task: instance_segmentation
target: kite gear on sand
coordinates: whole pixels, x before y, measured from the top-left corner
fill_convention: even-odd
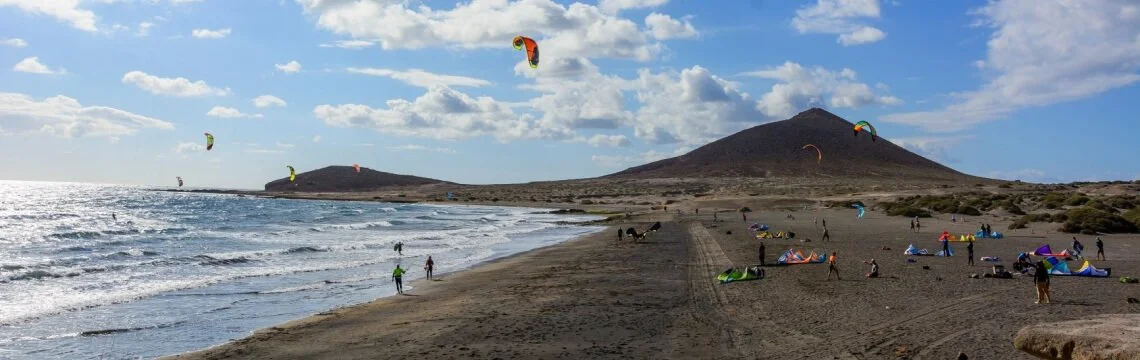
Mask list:
[[[743,272],[730,268],[718,275],[716,279],[722,283],[726,283],[736,281],[744,281],[762,279],[765,275],[764,269],[759,266],[751,266]]]

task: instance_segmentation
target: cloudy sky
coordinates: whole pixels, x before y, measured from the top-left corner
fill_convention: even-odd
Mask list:
[[[402,1],[383,0],[0,0],[0,179],[75,181],[169,185],[180,175],[192,186],[257,188],[294,166],[300,171],[356,163],[369,168],[468,183],[501,183],[597,176],[682,153],[735,131],[788,117],[815,105],[853,121],[870,120],[884,137],[959,170],[977,175],[1034,181],[1063,181],[1140,178],[1137,107],[1140,91],[1140,4],[1132,0],[1015,0],[993,1],[847,0],[751,0],[729,1],[611,0],[572,2],[545,0]],[[509,42],[520,33],[539,41],[541,66],[532,70]],[[217,136],[215,149],[204,152],[205,131]]]

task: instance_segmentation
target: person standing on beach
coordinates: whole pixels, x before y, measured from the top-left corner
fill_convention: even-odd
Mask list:
[[[765,253],[766,248],[763,242],[761,242],[759,248],[759,262],[760,266],[765,266]]]
[[[829,241],[830,239],[829,232],[825,225],[823,235],[821,239],[821,241]]]
[[[1034,277],[1037,294],[1037,299],[1035,303],[1039,304],[1043,302],[1047,304],[1050,302],[1049,289],[1050,281],[1050,277],[1043,260],[1039,260],[1035,267]]]
[[[827,226],[826,221],[826,219],[825,218],[820,221],[822,221],[821,223],[822,225],[825,229],[825,231]]]
[[[619,228],[618,231],[618,237],[619,243],[623,238],[623,229]]]
[[[833,251],[828,260],[829,268],[828,276],[827,280],[829,281],[832,273],[836,275],[837,280],[841,280],[838,270],[836,266],[837,257],[837,253]]]
[[[1072,247],[1075,253],[1075,254],[1078,258],[1081,257],[1083,249],[1083,245],[1079,242],[1075,236],[1073,238]]]
[[[1106,260],[1103,247],[1103,242],[1099,236],[1098,236],[1095,244],[1097,247],[1097,259],[1100,260]]]
[[[918,217],[916,216],[914,221],[915,223],[915,233],[919,233],[921,230],[921,224]]]
[[[402,275],[407,272],[401,268],[399,264],[397,264],[396,268],[393,270],[392,277],[397,289],[398,294],[403,294],[402,285]]]
[[[973,251],[974,242],[970,241],[967,246],[968,254],[968,265],[972,266],[975,265],[974,262],[974,249]]]
[[[910,230],[913,234],[915,228],[915,224],[914,220],[911,220],[910,223]]]
[[[943,244],[943,253],[946,257],[950,256],[950,252],[949,245],[950,239],[949,237],[942,240]]]
[[[427,280],[431,280],[433,276],[434,262],[430,254],[425,264],[426,276]]]

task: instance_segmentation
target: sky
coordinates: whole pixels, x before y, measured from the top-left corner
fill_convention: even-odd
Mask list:
[[[1044,182],[1140,179],[1137,108],[1140,100],[1140,4],[1132,0],[1003,0],[931,1],[909,0],[752,0],[730,1],[609,0],[578,2],[543,0],[398,1],[385,0],[0,0],[0,179],[89,182],[173,186],[180,175],[188,186],[259,189],[268,181],[287,175],[286,164],[302,172],[330,165],[351,165],[472,184],[510,183],[600,176],[683,153],[742,129],[788,118],[811,107],[822,107],[850,121],[871,121],[881,137],[963,172],[1002,179]],[[538,41],[540,66],[532,70],[510,41],[519,34]],[[213,150],[204,151],[205,131],[217,137]]]

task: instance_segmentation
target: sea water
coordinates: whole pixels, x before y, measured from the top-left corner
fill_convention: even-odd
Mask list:
[[[204,348],[247,336],[254,330],[347,305],[365,302],[396,293],[389,274],[397,263],[409,270],[405,281],[424,277],[423,265],[428,255],[433,256],[438,274],[470,267],[484,261],[560,242],[603,229],[599,227],[567,224],[592,220],[598,217],[547,214],[548,209],[274,199],[248,196],[160,191],[142,187],[64,183],[0,181],[0,358],[118,359],[161,356]],[[405,243],[402,257],[393,250],[394,243]]]

